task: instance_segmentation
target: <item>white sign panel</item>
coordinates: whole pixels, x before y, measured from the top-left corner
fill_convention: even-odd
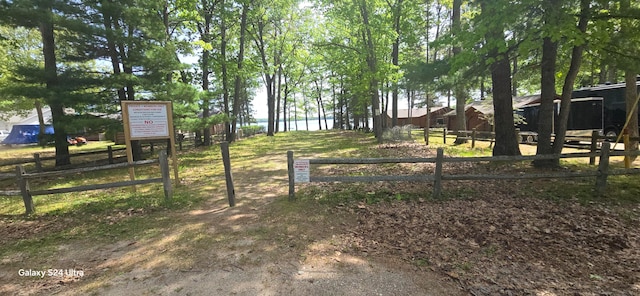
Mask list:
[[[310,182],[310,164],[308,159],[302,159],[298,160],[294,160],[294,182],[297,183],[305,183]]]
[[[166,104],[129,104],[127,107],[129,119],[130,136],[132,139],[139,138],[166,138],[170,137],[169,130],[169,124],[167,108]]]

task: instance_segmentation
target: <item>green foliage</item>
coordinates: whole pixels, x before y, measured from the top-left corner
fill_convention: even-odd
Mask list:
[[[247,126],[242,126],[241,128],[245,137],[263,133],[265,132],[265,127],[260,125],[251,125]]]

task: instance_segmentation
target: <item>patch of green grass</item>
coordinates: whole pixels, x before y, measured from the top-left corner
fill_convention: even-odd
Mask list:
[[[420,267],[424,267],[432,265],[429,259],[430,258],[418,258],[413,261],[413,262],[416,266]]]
[[[493,257],[496,253],[498,251],[498,247],[494,245],[489,245],[483,248],[482,248],[481,252],[485,255],[489,257]]]
[[[369,204],[374,204],[384,202],[389,202],[416,199],[422,197],[426,197],[422,194],[406,192],[396,192],[389,188],[370,186],[370,183],[337,183],[329,186],[307,186],[297,191],[296,197],[302,200],[314,200],[323,203],[333,204],[349,202],[363,202]]]
[[[462,271],[467,272],[471,270],[473,266],[472,263],[467,261],[468,262],[464,262],[456,264],[455,265],[456,268]]]

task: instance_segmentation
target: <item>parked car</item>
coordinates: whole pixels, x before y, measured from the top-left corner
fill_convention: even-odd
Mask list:
[[[86,144],[87,144],[87,139],[81,136],[75,137],[69,137],[68,135],[67,140],[68,144],[71,145],[75,145],[80,146]]]
[[[85,137],[79,136],[77,137],[75,137],[76,143],[76,145],[80,146],[81,145],[87,144],[87,141]]]

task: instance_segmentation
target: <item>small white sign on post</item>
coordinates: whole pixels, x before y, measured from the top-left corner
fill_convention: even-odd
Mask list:
[[[294,160],[294,182],[297,183],[306,183],[310,182],[310,163],[308,159],[301,159],[297,160]]]

